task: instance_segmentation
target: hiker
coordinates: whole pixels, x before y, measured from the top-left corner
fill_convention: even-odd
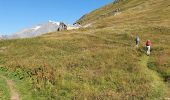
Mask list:
[[[140,39],[138,35],[135,40],[136,42],[136,43],[137,48],[140,42]]]
[[[147,40],[146,44],[147,52],[146,51],[147,55],[150,55],[151,46],[152,44],[150,40]]]

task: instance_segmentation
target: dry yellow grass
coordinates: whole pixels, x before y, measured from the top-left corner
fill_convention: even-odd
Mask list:
[[[170,49],[169,42],[170,34],[170,27],[169,22],[170,14],[168,13],[170,9],[168,0],[128,0],[115,4],[110,4],[89,14],[79,21],[83,25],[89,23],[93,23],[91,28],[81,29],[70,31],[56,32],[47,34],[36,38],[1,41],[0,44],[0,48],[6,48],[0,51],[0,61],[7,69],[21,80],[30,80],[27,83],[31,85],[32,91],[28,91],[33,93],[35,99],[55,99],[80,99],[78,100],[86,99],[90,100],[97,99],[116,99],[120,100],[124,99],[131,100],[131,99],[138,100],[144,100],[163,99],[170,96],[168,95],[169,88],[169,82],[168,77],[170,77],[170,71],[169,73],[170,65],[169,59]],[[151,56],[147,57],[145,54],[144,46],[147,39],[150,39],[153,43]],[[141,39],[140,47],[136,50],[134,40],[137,34]],[[120,8],[121,13],[115,16],[111,12],[118,8]]]

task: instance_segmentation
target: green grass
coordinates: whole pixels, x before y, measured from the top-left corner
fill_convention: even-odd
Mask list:
[[[46,98],[51,99],[75,99],[73,98],[82,99],[94,99],[98,98],[103,99],[110,99],[108,98],[120,99],[124,98],[129,99],[146,99],[163,98],[166,91],[164,84],[157,73],[154,73],[147,68],[147,62],[143,62],[144,65],[137,64],[140,60],[142,53],[134,49],[134,36],[129,33],[123,34],[117,34],[107,29],[103,30],[92,31],[92,34],[85,34],[90,31],[83,31],[82,34],[78,33],[66,34],[61,39],[60,34],[56,34],[55,33],[55,37],[47,37],[54,34],[46,35],[40,38],[27,39],[6,41],[2,41],[4,45],[8,47],[5,52],[1,55],[6,59],[4,63],[9,69],[13,71],[12,76],[16,77],[20,80],[18,84],[26,80],[28,81],[23,84],[29,83],[28,87],[25,87],[25,85],[18,85],[20,89],[21,93],[26,93],[28,90],[24,90],[24,88],[29,88],[29,92],[31,92],[33,98],[40,99]],[[59,39],[54,38],[56,37],[60,37]]]
[[[100,9],[88,14],[82,21],[81,24],[93,23],[91,28],[68,31],[50,33],[36,38],[9,40],[0,41],[0,64],[4,66],[7,71],[5,75],[15,80],[18,89],[22,96],[23,100],[27,100],[29,98],[33,100],[44,100],[48,99],[53,100],[61,100],[76,99],[80,100],[85,99],[89,100],[102,99],[113,99],[120,100],[124,99],[133,100],[160,100],[169,97],[170,92],[169,80],[165,81],[165,78],[170,76],[169,60],[170,48],[169,44],[170,32],[169,22],[170,14],[166,12],[169,11],[168,0],[150,0],[146,1],[142,0],[127,0],[126,2],[122,2],[114,5],[110,4]],[[146,57],[144,47],[147,39],[150,39],[153,43],[151,55]],[[110,12],[119,7],[122,9],[122,13],[116,16],[110,15]],[[141,43],[139,48],[135,48],[135,40],[136,35],[139,35],[141,39]],[[150,3],[155,3],[154,5],[150,5]],[[97,18],[103,16],[100,20]]]
[[[0,78],[0,99],[3,100],[10,100],[10,93],[6,83],[6,80],[2,78]]]
[[[12,79],[14,82],[16,86],[15,87],[17,91],[19,91],[20,96],[22,99],[23,100],[32,100],[37,99],[35,98],[33,99],[32,94],[30,91],[31,91],[31,86],[28,81],[29,80],[24,79],[26,80],[20,80],[20,76],[15,74],[15,72],[10,71],[7,69],[3,67],[0,67],[0,75],[2,75],[2,76],[7,78],[8,79]],[[10,96],[9,92],[10,94],[9,88],[6,83],[6,80],[2,78],[0,81],[1,84],[0,85],[1,88],[0,89],[2,89],[4,92],[3,96],[4,94],[6,97],[7,98],[2,97],[2,100],[9,100]]]

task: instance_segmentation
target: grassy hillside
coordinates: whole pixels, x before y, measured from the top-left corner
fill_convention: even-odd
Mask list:
[[[118,3],[112,3],[107,5],[88,14],[78,22],[83,25],[92,23],[92,27],[90,28],[68,31],[50,33],[36,38],[26,39],[8,40],[0,41],[0,60],[1,68],[4,74],[3,74],[16,80],[17,83],[23,84],[22,88],[18,88],[24,100],[28,100],[25,95],[31,94],[31,98],[35,100],[57,99],[61,100],[76,99],[80,100],[84,99],[91,100],[99,99],[134,100],[161,100],[170,97],[169,93],[170,89],[169,83],[170,81],[170,59],[168,55],[170,54],[170,40],[169,42],[170,34],[170,12],[170,2],[167,0],[125,0]],[[150,39],[153,43],[151,56],[146,56],[144,45],[147,39]],[[141,43],[139,48],[136,48],[134,40],[137,34],[141,37]],[[117,9],[120,12],[115,15],[111,13]]]
[[[98,27],[102,25],[102,27],[112,27],[119,28],[120,26],[124,26],[129,24],[131,26],[132,24],[134,28],[134,25],[137,25],[139,27],[144,27],[144,25],[148,25],[148,27],[151,23],[151,25],[164,26],[169,27],[169,15],[170,5],[169,7],[170,2],[167,0],[139,0],[122,0],[121,2],[117,3],[111,3],[105,6],[90,13],[84,16],[84,17],[77,21],[79,23],[83,25],[91,23],[97,25]],[[159,24],[161,25],[158,25]],[[122,30],[122,27],[121,28]]]

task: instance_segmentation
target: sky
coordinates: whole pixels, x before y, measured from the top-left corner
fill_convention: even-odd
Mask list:
[[[28,27],[32,27],[31,26],[43,23],[48,22],[48,20],[56,21],[60,21],[64,22],[68,24],[72,24],[77,20],[83,15],[103,6],[113,1],[114,0],[0,0],[0,35],[9,35],[16,32]]]

